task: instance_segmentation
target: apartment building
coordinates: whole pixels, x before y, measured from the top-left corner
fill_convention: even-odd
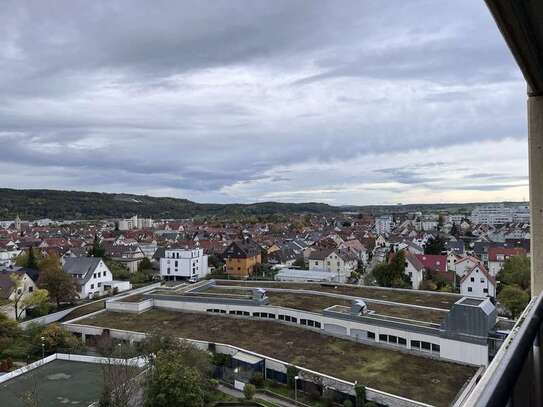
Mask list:
[[[160,275],[163,280],[190,280],[195,281],[205,277],[208,273],[208,256],[204,254],[203,249],[199,248],[187,249],[189,248],[173,248],[165,250],[164,257],[160,258]]]

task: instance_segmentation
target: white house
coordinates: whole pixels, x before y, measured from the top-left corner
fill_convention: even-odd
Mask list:
[[[68,257],[64,259],[63,268],[65,272],[71,274],[78,287],[78,294],[80,298],[92,298],[104,295],[106,293],[106,289],[111,288],[114,284],[112,273],[101,258],[89,257]]]
[[[160,260],[160,274],[163,279],[168,280],[197,280],[205,277],[208,273],[208,257],[201,248],[186,249],[174,248],[166,249],[164,256]]]
[[[316,250],[309,255],[309,270],[312,271],[328,272],[333,274],[333,280],[340,283],[344,283],[350,277],[351,273],[357,269],[358,263],[356,256],[353,253],[346,250],[334,248]]]
[[[405,266],[404,273],[410,277],[413,289],[419,289],[420,285],[424,278],[424,272],[425,268],[422,262],[413,254],[409,252],[404,251],[405,255]]]
[[[454,264],[451,269],[455,271],[458,277],[463,277],[466,273],[466,272],[470,270],[477,265],[481,263],[480,260],[472,256],[466,256],[457,260]]]
[[[462,295],[480,297],[495,297],[496,293],[496,281],[481,263],[480,263],[467,271],[460,281],[460,291]]]

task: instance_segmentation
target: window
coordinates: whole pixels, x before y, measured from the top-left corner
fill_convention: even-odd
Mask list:
[[[94,289],[94,284],[91,284],[90,288],[93,289]]]
[[[297,323],[297,318],[295,317],[291,317],[291,322],[296,323]]]
[[[213,309],[206,309],[206,312],[213,312]]]
[[[431,348],[431,344],[427,342],[422,341],[421,344],[421,348],[424,350],[430,350]]]
[[[314,325],[314,321],[310,320],[307,321],[308,325],[309,326],[313,327]]]
[[[236,314],[236,311],[231,310],[230,312],[229,310],[229,314]]]
[[[398,338],[398,344],[404,346],[408,345],[407,344],[407,342],[405,338],[399,337]]]
[[[380,334],[379,337],[379,341],[387,342],[387,335],[383,334]]]
[[[440,352],[440,345],[432,344],[431,345],[431,350],[434,352]]]
[[[315,322],[315,328],[321,328],[321,323],[316,321]]]
[[[285,320],[285,316],[283,315],[279,315],[278,318],[280,320]]]
[[[167,269],[167,274],[170,274],[170,268]]]
[[[472,290],[473,292],[472,287],[468,287],[468,292],[472,292]]]
[[[176,259],[175,264],[176,269],[178,266],[178,262]]]
[[[470,280],[472,282],[476,281],[475,280],[474,277],[471,277]]]
[[[269,315],[268,313],[268,318],[271,319],[275,319],[275,314],[270,313]]]
[[[96,279],[97,276],[95,272],[93,275],[94,280],[95,279]]]
[[[397,342],[397,337],[395,336],[389,335],[388,338],[388,342],[391,343],[396,344]]]
[[[488,293],[488,288],[484,288],[483,291],[484,293]]]
[[[253,312],[253,317],[260,317],[260,313],[258,312]]]
[[[367,338],[370,339],[375,340],[375,333],[373,332],[368,331],[367,334]]]
[[[243,315],[246,316],[250,316],[250,313],[246,311],[243,311]]]
[[[100,282],[98,282],[97,285],[97,287],[101,287],[102,283]]]
[[[265,318],[269,317],[268,316],[268,314],[264,312],[262,312],[261,314],[260,312],[260,317]]]
[[[485,281],[482,277],[480,280],[480,284],[481,282],[483,284]]]
[[[33,288],[31,285],[28,289],[29,294],[30,293],[33,292]]]
[[[226,314],[226,310],[220,310],[220,313],[225,314]]]
[[[307,320],[305,319],[300,319],[300,324],[303,325],[307,325]]]
[[[420,349],[420,341],[418,341],[412,340],[411,343],[411,348],[418,349]]]

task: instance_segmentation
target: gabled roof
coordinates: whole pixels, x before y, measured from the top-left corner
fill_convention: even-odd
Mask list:
[[[425,268],[423,263],[417,258],[417,256],[407,251],[405,251],[404,250],[406,262],[407,261],[412,264],[412,265],[417,271],[421,271]]]
[[[447,270],[447,256],[443,255],[437,255],[415,254],[416,258],[422,263],[427,270],[433,270],[437,271],[446,272]]]
[[[63,266],[64,271],[72,275],[82,275],[82,278],[78,278],[74,277],[78,282],[78,283],[83,284],[88,281],[102,260],[101,258],[89,257],[66,257]]]
[[[475,270],[479,269],[494,286],[496,285],[496,281],[494,277],[487,271],[483,264],[479,263],[478,263],[464,274],[465,275],[461,278],[460,283],[463,283]]]
[[[308,258],[310,259],[308,260],[319,260],[321,261],[325,259],[332,253],[337,249],[333,248],[319,248],[312,252],[311,253]]]

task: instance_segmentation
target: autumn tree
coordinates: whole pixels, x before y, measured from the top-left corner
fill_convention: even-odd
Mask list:
[[[75,283],[70,275],[62,270],[59,259],[54,254],[44,259],[40,264],[40,276],[38,282],[39,286],[47,290],[50,296],[56,303],[58,308],[61,302],[71,302],[78,296],[77,292],[77,288]]]

